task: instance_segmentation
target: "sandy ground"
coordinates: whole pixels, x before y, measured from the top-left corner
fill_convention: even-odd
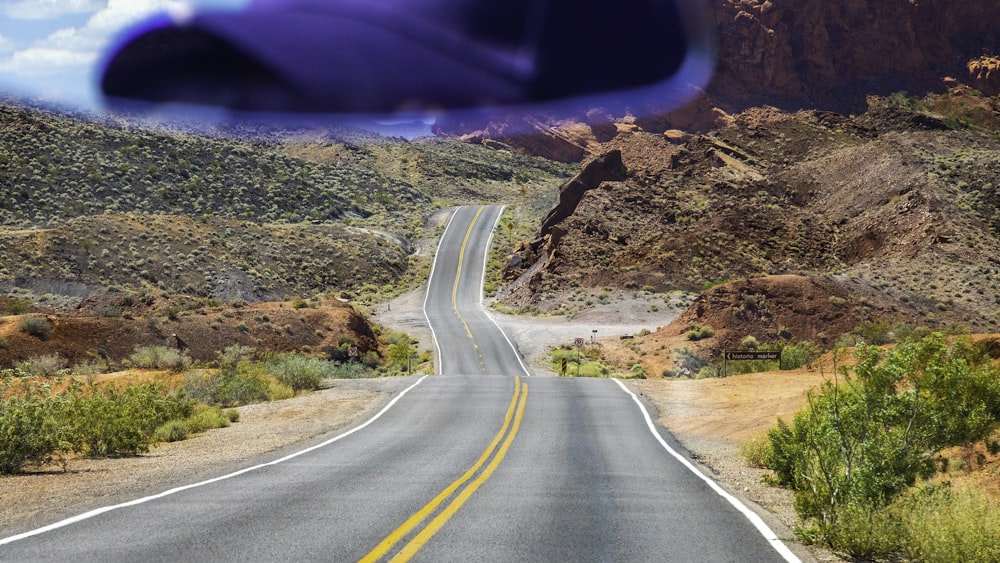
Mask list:
[[[67,473],[55,468],[23,475],[0,477],[0,538],[24,531],[98,507],[125,501],[276,458],[285,453],[322,441],[372,416],[396,394],[415,380],[416,376],[373,380],[333,381],[327,389],[285,401],[240,407],[241,420],[228,428],[211,431],[182,442],[161,445],[144,457],[70,461]],[[747,467],[739,452],[740,443],[769,429],[778,415],[787,418],[805,402],[805,391],[822,381],[822,370],[757,374],[711,380],[630,380],[626,384],[656,409],[657,422],[669,429],[707,473],[757,511],[805,562],[839,560],[834,555],[797,544],[791,531],[796,519],[788,492],[761,484],[762,470]],[[620,298],[607,305],[580,312],[571,322],[561,317],[517,317],[490,312],[509,335],[535,376],[555,376],[547,367],[548,350],[579,337],[589,341],[591,335],[613,342],[621,335],[664,326],[678,314],[673,310],[650,313],[644,300]],[[421,349],[433,349],[432,338],[422,311],[423,295],[420,291],[404,295],[376,311],[375,321],[419,339]]]

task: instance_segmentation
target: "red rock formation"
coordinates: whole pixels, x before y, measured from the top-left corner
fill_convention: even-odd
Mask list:
[[[853,82],[877,81],[889,77],[900,77],[902,82],[939,82],[945,75],[964,76],[964,62],[996,46],[986,44],[997,41],[996,32],[1000,27],[1000,12],[996,0],[969,0],[959,3],[949,0],[779,0],[725,0],[713,13],[719,34],[718,73],[709,91],[715,97],[738,99],[763,96],[793,98],[808,101],[826,97],[828,90]]]

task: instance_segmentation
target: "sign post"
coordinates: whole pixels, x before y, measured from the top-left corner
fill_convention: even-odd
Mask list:
[[[723,353],[724,364],[723,369],[723,376],[728,375],[727,366],[727,361],[746,361],[750,360],[779,361],[779,368],[780,370],[781,351],[734,351],[728,350]]]
[[[577,374],[578,378],[580,373],[581,353],[581,350],[584,344],[584,339],[579,337],[574,339],[574,344],[577,348],[578,352],[577,370]]]

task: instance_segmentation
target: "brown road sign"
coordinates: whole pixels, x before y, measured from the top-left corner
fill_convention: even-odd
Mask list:
[[[778,351],[724,351],[724,358],[729,361],[750,360],[768,360],[777,361],[781,359],[781,353]]]

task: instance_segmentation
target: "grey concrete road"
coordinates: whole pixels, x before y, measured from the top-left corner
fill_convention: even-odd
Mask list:
[[[479,294],[487,242],[501,207],[459,208],[442,239],[428,292],[425,311],[435,334],[440,374],[418,380],[369,422],[310,449],[207,482],[90,513],[17,537],[0,539],[0,561],[403,561],[792,561],[797,560],[752,513],[691,467],[670,437],[654,427],[643,403],[614,380],[531,377],[504,334],[482,310]]]

